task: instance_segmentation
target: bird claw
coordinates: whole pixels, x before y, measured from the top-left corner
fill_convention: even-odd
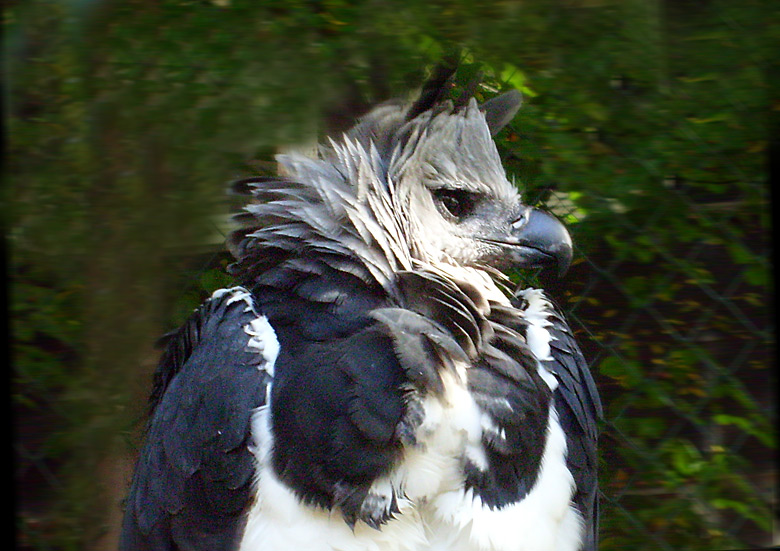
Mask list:
[[[363,502],[360,511],[359,518],[369,526],[377,530],[381,530],[382,525],[395,518],[395,515],[400,512],[395,492],[391,488],[389,495],[382,493],[369,492]]]
[[[357,522],[361,521],[372,528],[381,531],[382,525],[393,519],[400,511],[395,491],[387,482],[386,484],[375,484],[371,490],[366,491],[365,487],[349,487],[344,484],[338,485],[335,492],[335,503],[341,510],[344,520],[354,533]],[[360,494],[365,494],[361,501]]]

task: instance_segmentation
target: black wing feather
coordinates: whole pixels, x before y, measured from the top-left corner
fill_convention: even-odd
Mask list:
[[[266,359],[258,351],[248,348],[249,336],[243,328],[259,316],[250,305],[245,291],[234,290],[208,300],[169,341],[155,376],[157,386],[151,400],[151,415],[146,442],[141,452],[127,501],[120,546],[121,550],[167,550],[217,551],[235,548],[242,530],[242,514],[248,504],[254,464],[249,445],[251,416],[254,409],[263,405],[270,376],[263,370]]]
[[[551,311],[548,320],[553,324],[548,328],[552,337],[550,344],[552,360],[544,362],[547,368],[555,373],[559,381],[559,385],[553,395],[561,426],[567,437],[567,465],[574,478],[577,487],[574,500],[585,521],[585,530],[582,551],[595,551],[598,547],[598,497],[597,454],[598,422],[603,416],[600,398],[586,361],[564,317],[557,311]]]

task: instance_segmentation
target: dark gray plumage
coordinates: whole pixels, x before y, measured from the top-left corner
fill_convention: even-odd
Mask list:
[[[505,175],[492,138],[520,107],[520,95],[514,91],[480,106],[472,99],[459,106],[440,99],[444,74],[413,103],[389,102],[374,109],[342,137],[323,146],[317,160],[293,154],[280,157],[282,176],[248,178],[236,183],[235,191],[253,196],[228,244],[236,260],[231,270],[242,287],[217,292],[170,341],[158,369],[149,431],[129,495],[122,538],[122,549],[264,550],[283,549],[478,549],[528,551],[595,550],[597,529],[596,424],[601,408],[588,368],[559,310],[538,290],[523,290],[510,301],[499,288],[508,284],[501,268],[555,265],[564,272],[571,259],[571,240],[555,217],[524,205]]]

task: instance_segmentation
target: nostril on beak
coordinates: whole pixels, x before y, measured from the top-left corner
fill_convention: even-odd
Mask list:
[[[526,207],[520,214],[511,224],[512,230],[519,230],[523,228],[528,222],[530,210],[530,207]]]

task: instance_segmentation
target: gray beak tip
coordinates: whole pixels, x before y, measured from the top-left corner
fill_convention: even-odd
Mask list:
[[[556,256],[558,264],[558,277],[561,278],[567,273],[572,261],[573,255],[573,251],[570,243],[568,246],[562,247],[562,249]]]
[[[558,276],[562,277],[570,267],[573,255],[573,250],[571,238],[565,226],[553,215],[538,209],[528,209],[526,223],[515,229],[514,236],[517,243],[536,251],[535,256],[528,260],[527,267],[549,266],[552,262],[556,264]]]

